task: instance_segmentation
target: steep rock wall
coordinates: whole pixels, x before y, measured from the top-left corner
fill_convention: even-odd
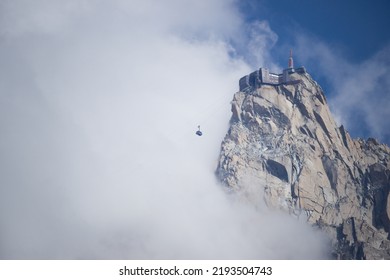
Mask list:
[[[333,240],[334,257],[342,259],[390,259],[390,243],[389,239],[390,225],[390,149],[373,139],[363,140],[353,140],[343,126],[338,127],[329,110],[324,93],[318,84],[306,73],[293,73],[290,78],[298,82],[287,85],[262,85],[258,88],[251,88],[236,93],[232,102],[231,126],[222,144],[217,173],[220,180],[227,186],[255,205],[263,200],[270,207],[284,210],[299,218],[305,218],[310,223],[323,229]]]

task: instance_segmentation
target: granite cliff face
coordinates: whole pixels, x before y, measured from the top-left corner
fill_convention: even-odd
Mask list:
[[[222,144],[217,174],[220,180],[229,188],[239,193],[242,197],[255,205],[259,205],[263,199],[268,207],[284,210],[300,219],[307,219],[308,223],[318,226],[330,236],[333,242],[334,258],[345,259],[390,259],[390,150],[388,146],[379,143],[373,139],[364,140],[352,139],[343,126],[337,126],[329,110],[325,96],[320,86],[306,73],[292,73],[289,78],[293,81],[289,84],[269,85],[263,84],[237,92],[232,102],[231,126]]]

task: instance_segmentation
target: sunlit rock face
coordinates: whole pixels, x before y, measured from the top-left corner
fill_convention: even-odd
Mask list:
[[[306,73],[294,73],[290,74],[291,83],[275,85],[263,84],[240,91],[235,94],[232,103],[231,125],[222,143],[217,175],[227,188],[239,193],[243,199],[256,206],[265,203],[268,207],[281,209],[300,219],[307,219],[308,223],[318,226],[330,236],[333,241],[334,258],[345,259],[390,259],[390,243],[389,239],[390,225],[390,148],[373,140],[352,139],[343,126],[338,126],[333,118],[321,87]]]

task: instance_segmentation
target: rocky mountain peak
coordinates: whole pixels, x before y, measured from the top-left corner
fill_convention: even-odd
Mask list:
[[[303,68],[283,70],[283,74],[276,75],[262,69],[240,79],[240,91],[235,94],[232,103],[232,115],[229,129],[222,143],[217,175],[227,187],[237,192],[245,199],[256,206],[264,201],[268,207],[280,209],[319,227],[329,235],[333,242],[334,257],[344,259],[390,259],[390,242],[389,238],[390,226],[390,150],[388,146],[379,143],[374,139],[352,139],[344,126],[337,125],[329,109],[326,98],[322,89]]]

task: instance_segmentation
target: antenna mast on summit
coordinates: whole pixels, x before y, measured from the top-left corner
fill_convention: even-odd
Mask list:
[[[293,63],[292,51],[290,48],[290,56],[288,62],[288,68],[294,68]]]

